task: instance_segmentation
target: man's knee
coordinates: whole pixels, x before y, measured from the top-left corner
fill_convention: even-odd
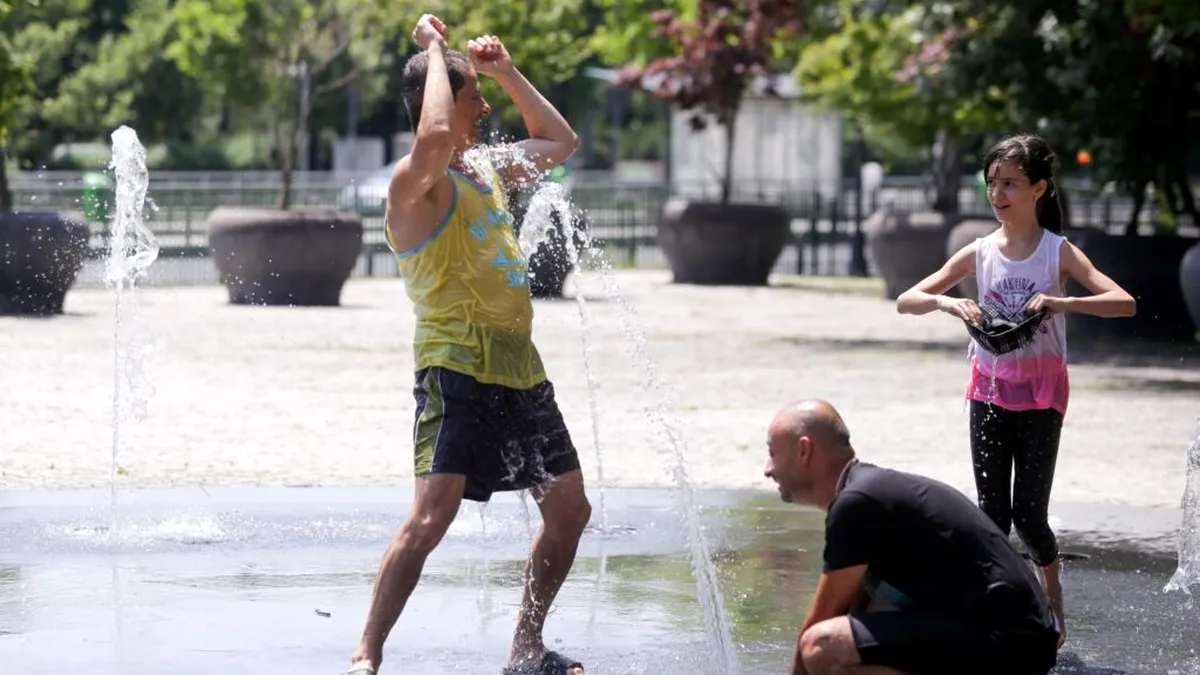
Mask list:
[[[800,650],[801,658],[808,672],[812,675],[838,675],[850,667],[858,664],[859,660],[848,618],[839,617],[834,619],[823,621],[809,628],[800,636]]]
[[[412,512],[399,533],[403,545],[421,553],[428,554],[439,544],[456,517],[462,498],[465,481],[462,476],[450,474],[436,474],[419,478],[416,499]]]
[[[406,522],[401,531],[400,536],[405,546],[415,551],[425,554],[432,552],[440,542],[452,523],[454,518],[433,512],[414,512]]]
[[[580,536],[590,521],[592,508],[584,490],[581,471],[575,470],[558,477],[553,484],[543,491],[539,500],[544,524],[548,530],[570,536]]]

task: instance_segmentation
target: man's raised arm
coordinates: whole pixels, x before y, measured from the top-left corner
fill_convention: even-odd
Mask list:
[[[506,162],[497,167],[509,181],[520,182],[537,179],[554,167],[563,164],[577,149],[578,137],[567,121],[515,66],[505,48],[495,36],[486,36],[470,41],[468,46],[472,61],[477,71],[492,76],[519,109],[530,137],[513,145],[532,167],[523,162]]]
[[[454,99],[445,59],[445,25],[433,15],[423,15],[413,32],[413,40],[423,49],[427,62],[423,94],[415,137],[411,152],[399,162],[390,180],[388,194],[389,204],[408,206],[425,196],[445,173],[453,154],[454,143],[453,128]]]

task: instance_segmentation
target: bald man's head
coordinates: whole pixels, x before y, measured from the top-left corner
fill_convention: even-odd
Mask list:
[[[784,500],[816,504],[820,505],[825,494],[832,494],[833,487],[841,470],[854,455],[848,428],[835,408],[825,400],[809,399],[790,404],[779,411],[768,429],[769,458],[764,472],[766,476],[776,482]]]

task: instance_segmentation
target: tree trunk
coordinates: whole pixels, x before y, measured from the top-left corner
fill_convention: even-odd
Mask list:
[[[298,104],[293,109],[292,114],[277,122],[275,137],[280,169],[281,183],[277,205],[278,210],[288,210],[292,202],[293,182],[298,154],[298,137],[302,122],[303,111]]]
[[[14,204],[14,199],[9,186],[6,170],[7,152],[0,152],[0,213],[4,212],[11,211]]]
[[[959,198],[961,175],[961,141],[945,130],[940,130],[931,149],[931,169],[934,193],[933,210],[945,214],[957,214],[960,207]]]
[[[725,124],[726,138],[726,144],[721,189],[721,204],[727,206],[730,202],[732,190],[734,155],[736,136],[736,125],[737,115],[736,110]]]
[[[281,184],[278,196],[277,208],[280,210],[289,210],[292,196],[293,170],[293,157],[295,153],[294,147],[289,149],[285,150],[284,164],[281,171]]]

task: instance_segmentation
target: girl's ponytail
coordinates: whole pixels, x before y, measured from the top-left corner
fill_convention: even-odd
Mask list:
[[[1041,227],[1055,234],[1062,234],[1064,219],[1064,213],[1060,193],[1054,178],[1048,178],[1047,183],[1047,189],[1035,204],[1035,211],[1038,223]]]

